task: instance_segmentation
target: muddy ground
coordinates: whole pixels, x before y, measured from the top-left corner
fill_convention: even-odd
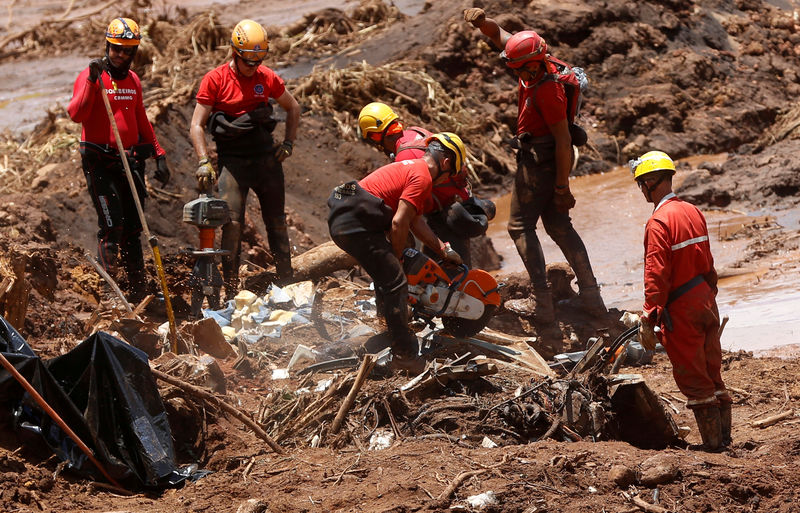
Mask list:
[[[751,421],[795,408],[799,396],[797,359],[755,358],[746,353],[725,354],[724,377],[736,392],[732,450],[711,455],[677,447],[661,451],[643,450],[621,441],[520,440],[500,417],[480,422],[481,410],[512,397],[515,390],[541,378],[503,364],[497,375],[450,385],[395,412],[400,439],[384,451],[366,451],[373,425],[390,426],[386,414],[365,418],[370,401],[391,395],[408,378],[393,376],[370,379],[350,415],[348,436],[325,436],[330,417],[281,441],[288,454],[280,458],[237,421],[163,388],[172,421],[205,419],[174,431],[182,464],[195,462],[214,473],[180,489],[124,497],[91,487],[89,481],[65,471],[53,477],[59,463],[4,432],[0,449],[0,509],[11,511],[236,511],[247,499],[261,500],[270,511],[444,511],[471,495],[493,490],[499,501],[485,511],[523,512],[638,511],[623,491],[672,511],[795,511],[796,467],[800,444],[794,417],[766,429],[752,428]],[[288,208],[294,252],[299,253],[327,240],[325,199],[333,186],[383,165],[384,157],[358,141],[351,127],[361,105],[372,100],[390,101],[412,123],[460,132],[472,152],[476,191],[490,196],[508,191],[514,164],[505,141],[513,131],[516,110],[513,77],[501,68],[495,52],[459,16],[472,2],[432,2],[407,12],[372,1],[304,16],[286,12],[285,2],[245,2],[206,8],[204,3],[135,2],[124,13],[142,21],[148,33],[136,66],[143,78],[146,104],[171,165],[174,179],[162,190],[151,185],[146,210],[151,231],[159,236],[180,321],[184,323],[190,262],[178,250],[195,244],[196,230],[179,222],[183,203],[194,198],[194,159],[187,136],[193,94],[204,72],[226,59],[223,48],[235,18],[248,15],[271,26],[271,66],[281,71],[303,107],[300,135],[286,167]],[[797,206],[800,160],[797,149],[800,38],[796,10],[759,1],[573,2],[558,4],[493,0],[480,3],[511,32],[532,26],[545,36],[555,55],[586,69],[592,84],[582,109],[589,138],[576,174],[604,172],[653,147],[677,157],[728,152],[726,164],[699,163],[678,192],[706,208],[777,212]],[[6,131],[1,142],[0,258],[25,253],[33,289],[21,333],[45,359],[66,352],[95,329],[109,325],[92,314],[107,312],[107,291],[82,254],[94,247],[95,215],[86,194],[77,149],[80,128],[65,117],[63,106],[54,106],[33,131]],[[58,19],[64,7],[27,1],[10,9],[31,9],[37,14],[0,33],[0,63],[23,88],[30,73],[42,71],[36,55],[75,63],[99,55],[99,40],[111,11],[89,15],[95,6],[78,0],[64,23],[34,23],[40,18]],[[227,381],[227,398],[261,421],[282,406],[276,399],[311,384],[302,380],[272,381],[271,369],[285,366],[297,343],[324,348],[340,356],[360,351],[358,345],[329,344],[316,329],[300,328],[280,339],[251,349],[251,373],[233,368],[233,358],[219,362]],[[559,307],[560,332],[539,333],[531,322],[502,309],[490,326],[531,339],[545,358],[562,349],[583,349],[588,339],[607,329],[613,339],[622,329],[615,309],[604,319],[591,319],[575,308]],[[652,365],[635,369],[671,406],[677,424],[692,427],[688,442],[700,439],[662,353]],[[760,230],[756,227],[736,236],[749,240],[740,262],[748,266],[797,247],[796,230]],[[257,206],[249,202],[245,252],[253,273],[271,264]],[[367,284],[358,271],[315,284],[331,294],[321,302],[324,314],[354,309],[334,292]],[[470,407],[414,423],[426,401],[444,405],[454,401],[473,401]],[[501,272],[505,298],[527,295],[524,280]],[[450,499],[438,497],[462,471],[481,471],[463,482]],[[610,473],[617,464],[634,470],[633,481],[616,484]],[[782,280],[797,280],[797,267],[776,270]],[[70,86],[82,63],[72,70],[56,68]],[[647,478],[656,467],[667,470],[662,482]],[[342,326],[325,322],[334,341]],[[310,448],[314,433],[323,437],[320,448]],[[500,447],[480,447],[484,435]],[[481,254],[491,261],[490,241]],[[264,425],[275,436],[281,426]]]

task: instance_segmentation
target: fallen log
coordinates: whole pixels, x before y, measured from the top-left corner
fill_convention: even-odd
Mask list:
[[[263,440],[278,454],[285,454],[284,450],[259,426],[245,414],[212,394],[156,369],[150,369],[155,377],[179,388],[197,398],[205,401],[224,410],[239,420],[253,431],[257,436]]]
[[[328,241],[292,258],[292,265],[294,273],[292,281],[296,282],[308,280],[317,280],[336,271],[351,268],[357,264],[354,258],[342,250],[331,241]],[[257,294],[263,294],[271,283],[275,281],[276,276],[274,272],[265,271],[246,278],[245,283],[245,288]]]
[[[751,426],[755,428],[765,428],[775,424],[790,417],[794,416],[794,410],[789,410],[779,414],[773,415],[751,423]]]

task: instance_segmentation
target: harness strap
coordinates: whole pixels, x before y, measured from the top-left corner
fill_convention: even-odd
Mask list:
[[[680,297],[696,286],[705,281],[703,273],[692,278],[688,281],[669,293],[667,302],[667,306],[672,303]]]

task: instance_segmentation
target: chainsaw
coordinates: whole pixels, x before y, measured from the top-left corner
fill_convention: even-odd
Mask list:
[[[403,253],[403,266],[408,282],[409,303],[412,307],[412,317],[421,319],[431,326],[433,317],[440,317],[446,330],[456,337],[470,337],[478,333],[485,327],[501,303],[498,282],[486,271],[470,268],[463,264],[447,271],[433,260],[421,252],[413,248],[406,248]]]

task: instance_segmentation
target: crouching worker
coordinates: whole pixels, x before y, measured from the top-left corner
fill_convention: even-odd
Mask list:
[[[216,173],[209,159],[205,135],[206,124],[216,143],[219,168],[219,194],[228,204],[232,220],[222,228],[221,248],[232,252],[221,260],[227,300],[233,298],[237,292],[242,233],[248,192],[252,189],[259,201],[270,247],[279,280],[288,280],[292,275],[290,245],[286,221],[283,161],[291,156],[300,116],[300,105],[286,88],[283,80],[272,70],[261,63],[268,53],[267,33],[261,25],[252,20],[241,20],[233,30],[231,38],[232,60],[207,73],[202,80],[196,97],[197,103],[191,122],[190,137],[199,161],[196,175],[200,191],[210,191],[216,178]],[[272,133],[276,125],[269,102],[272,97],[287,114],[284,141],[276,146]]]
[[[473,196],[467,177],[466,169],[462,167],[460,171],[442,182],[434,185],[432,193],[424,208],[426,221],[438,238],[449,243],[462,257],[466,265],[470,266],[470,238],[485,234],[489,221],[494,217],[495,205],[489,200],[482,200]],[[363,140],[381,151],[394,162],[421,158],[427,149],[426,141],[434,134],[425,128],[414,126],[407,127],[394,110],[384,103],[372,102],[363,107],[359,114],[358,122],[360,135]],[[430,256],[435,256],[436,250],[426,247],[424,252]]]
[[[378,308],[386,320],[394,360],[399,367],[414,368],[419,349],[417,337],[408,327],[408,285],[400,259],[410,231],[429,248],[436,248],[439,256],[448,262],[458,264],[462,262],[460,255],[435,235],[423,218],[424,206],[431,195],[433,186],[447,180],[461,169],[466,151],[462,141],[456,134],[444,132],[434,135],[426,140],[427,148],[422,158],[391,163],[376,170],[360,181],[352,181],[336,187],[328,200],[330,211],[328,221],[331,237],[335,244],[355,258],[373,280]]]
[[[673,375],[679,389],[688,398],[687,407],[693,411],[703,441],[702,450],[715,451],[731,443],[731,399],[721,377],[721,348],[719,334],[720,323],[716,301],[717,277],[711,252],[706,221],[699,209],[677,197],[672,190],[672,177],[675,173],[675,164],[665,152],[651,151],[630,162],[631,171],[646,201],[655,205],[654,212],[645,226],[644,245],[645,254],[644,271],[645,300],[640,328],[640,340],[645,348],[654,350],[658,340],[662,343],[673,366]],[[661,331],[656,335],[655,326]]]

